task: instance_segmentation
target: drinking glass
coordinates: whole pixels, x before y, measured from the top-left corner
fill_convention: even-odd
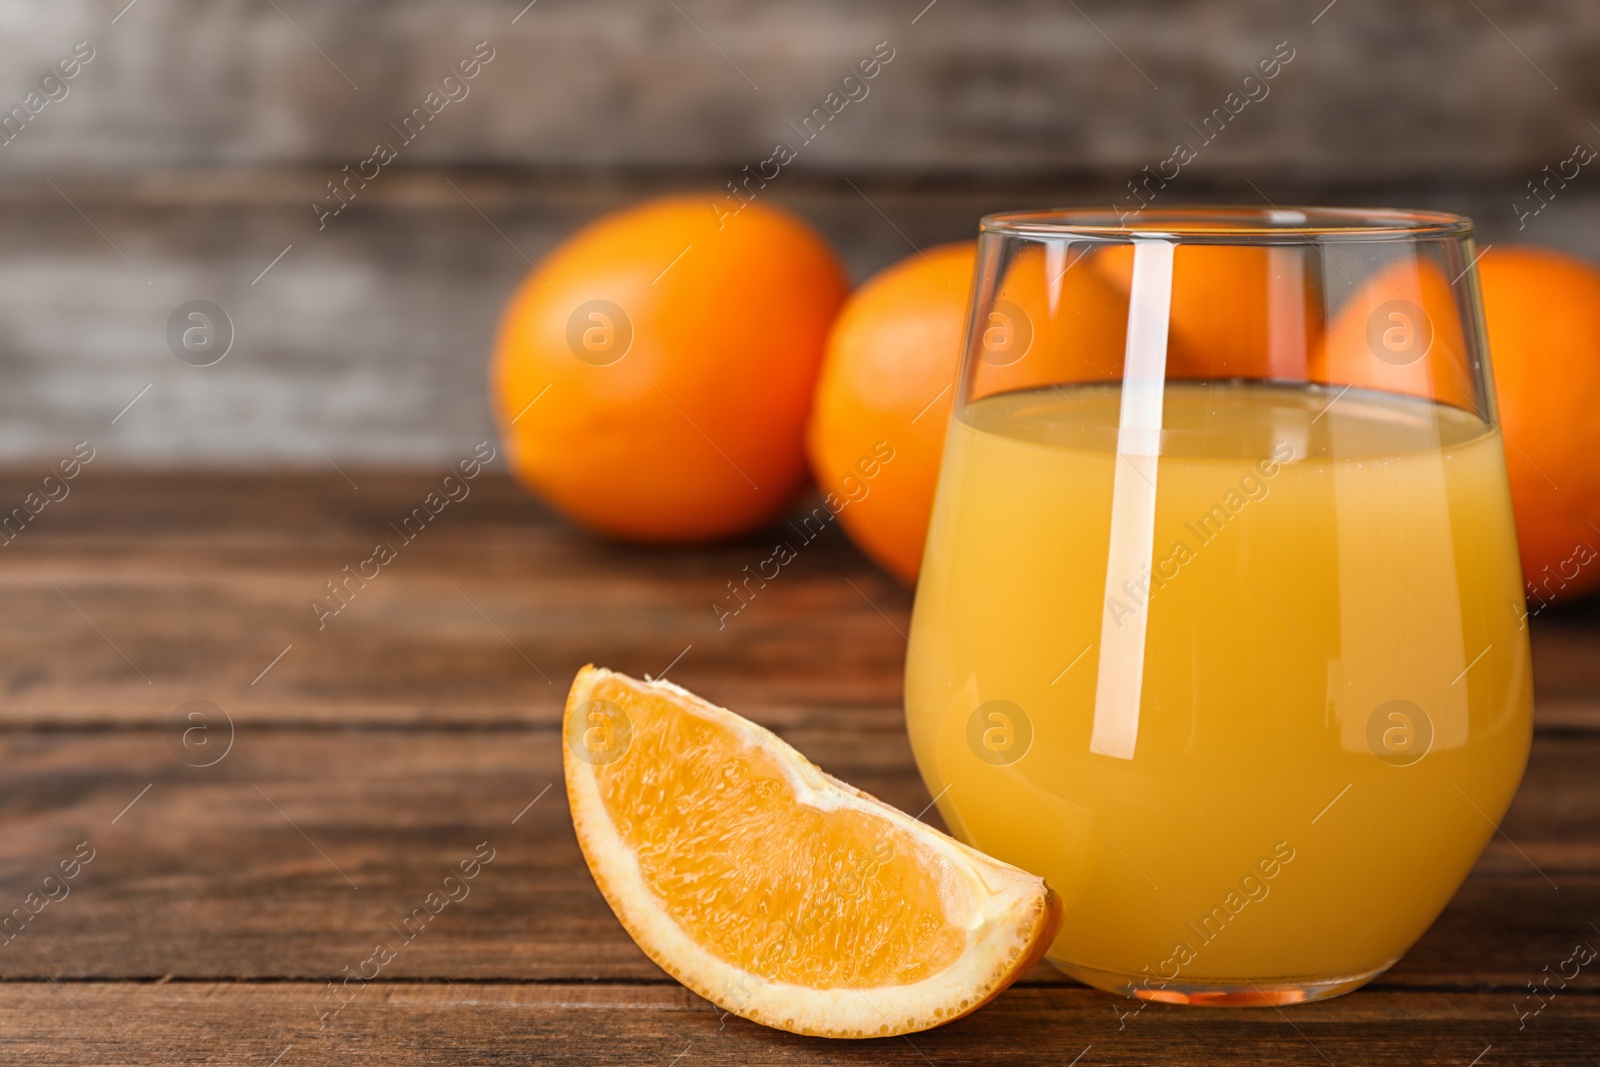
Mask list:
[[[1047,959],[1077,980],[1146,999],[1197,1004],[1278,1004],[1321,999],[1354,989],[1389,968],[1440,914],[1493,833],[1523,773],[1531,736],[1531,681],[1515,532],[1485,347],[1470,220],[1446,214],[1384,210],[1206,208],[1120,216],[1076,210],[990,215],[981,224],[965,351],[916,598],[906,668],[907,722],[918,765],[947,825],[961,840],[1046,878],[1067,909]]]

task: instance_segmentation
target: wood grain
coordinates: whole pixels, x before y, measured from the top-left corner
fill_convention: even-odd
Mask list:
[[[895,58],[803,153],[798,168],[986,173],[1129,171],[1163,160],[1283,41],[1294,59],[1203,151],[1193,167],[1218,174],[1282,161],[1306,175],[1365,178],[1532,170],[1565,157],[1574,140],[1589,137],[1597,82],[1591,59],[1600,13],[1582,0],[1451,2],[1314,4],[1087,0],[1075,6],[1041,2],[860,4],[834,0],[794,7],[747,0],[690,0],[675,9],[643,0],[528,5],[507,0],[258,4],[229,0],[143,0],[116,21],[98,6],[52,5],[9,20],[0,47],[7,107],[76,40],[89,39],[98,51],[63,99],[46,107],[0,158],[6,169],[60,172],[193,165],[255,167],[316,162],[333,173],[364,158],[478,41],[488,41],[496,57],[402,154],[405,165],[647,167],[759,163],[876,45],[888,40]]]
[[[572,835],[560,772],[558,735],[552,728],[361,730],[243,727],[225,759],[206,769],[180,763],[164,730],[1,733],[0,831],[8,847],[0,866],[0,903],[16,907],[50,869],[86,840],[96,852],[63,901],[48,905],[0,954],[0,978],[311,978],[359,967],[379,941],[399,945],[400,925],[483,841],[494,854],[458,905],[451,904],[383,970],[387,977],[525,980],[664,980],[613,919],[588,876]],[[1547,963],[1561,961],[1600,909],[1600,799],[1590,786],[1600,738],[1563,736],[1538,741],[1526,781],[1503,827],[1459,895],[1420,943],[1378,984],[1382,988],[1521,989]],[[924,810],[930,800],[913,768],[903,729],[783,728],[786,737],[825,769],[910,812]],[[1062,982],[1042,966],[1035,980]]]
[[[438,481],[434,475],[355,472],[359,492],[337,476],[241,476],[195,472],[181,478],[88,468],[66,500],[51,506],[0,556],[0,579],[17,610],[0,619],[0,646],[9,681],[0,697],[0,722],[162,722],[186,699],[212,699],[239,722],[399,722],[554,723],[574,671],[593,658],[638,675],[666,670],[690,686],[720,677],[719,698],[773,722],[849,721],[860,712],[897,727],[907,592],[861,559],[834,528],[803,546],[796,560],[744,610],[721,625],[713,605],[730,597],[726,584],[771,552],[772,537],[798,538],[789,528],[717,548],[655,551],[601,542],[551,518],[502,473],[485,473],[409,545],[388,524],[406,515]],[[310,602],[383,539],[402,545],[401,555],[321,627]],[[0,483],[16,495],[30,483],[20,479]]]
[[[669,676],[772,726],[826,769],[911,812],[928,805],[899,717],[898,690],[908,596],[832,534],[822,537],[721,632],[706,601],[765,541],[654,553],[597,542],[553,519],[500,474],[487,475],[319,635],[304,598],[431,483],[431,476],[355,469],[359,491],[338,475],[190,473],[182,478],[91,466],[69,496],[0,553],[0,584],[12,609],[0,618],[0,841],[0,910],[16,927],[0,945],[0,1059],[26,1063],[372,1063],[497,1062],[976,1063],[1235,1063],[1432,1064],[1580,1062],[1600,1038],[1600,988],[1586,971],[1518,1029],[1533,983],[1566,958],[1600,912],[1600,795],[1591,787],[1600,744],[1595,708],[1594,609],[1571,608],[1532,619],[1540,694],[1557,693],[1559,715],[1541,719],[1526,780],[1502,828],[1456,898],[1418,944],[1378,983],[1332,1003],[1282,1011],[1214,1012],[1147,1006],[1076,986],[1044,965],[974,1018],[903,1041],[831,1044],[765,1030],[720,1014],[662,974],[630,941],[589,879],[572,834],[560,774],[556,706],[570,670],[587,658]],[[53,868],[91,848],[67,892],[19,927],[14,916]],[[416,909],[475,857],[483,860],[461,894],[419,929]],[[191,698],[219,704],[199,744],[171,714]],[[373,981],[333,990],[382,943],[398,949]],[[252,686],[280,639],[296,647]],[[16,472],[0,476],[0,491],[32,481]]]
[[[0,1009],[8,1019],[0,1044],[10,1060],[43,1067],[96,1063],[301,1065],[332,1062],[357,1065],[511,1064],[756,1065],[835,1064],[908,1067],[1050,1063],[1141,1067],[1152,1064],[1465,1067],[1473,1061],[1540,1067],[1591,1062],[1600,1025],[1600,1000],[1586,992],[1560,996],[1520,1033],[1508,994],[1376,992],[1288,1010],[1214,1011],[1153,1005],[1120,1023],[1113,998],[1081,988],[1015,988],[984,1010],[957,1023],[906,1038],[837,1043],[772,1031],[720,1013],[680,987],[575,984],[379,983],[366,987],[344,1012],[320,1029],[312,1008],[321,989],[313,983],[175,983],[33,983],[0,985]]]
[[[713,605],[737,606],[726,585],[796,532],[785,523],[730,545],[655,551],[600,541],[555,518],[497,469],[479,476],[465,500],[448,508],[321,629],[309,604],[381,539],[400,541],[390,523],[407,514],[436,483],[436,475],[355,470],[356,491],[339,474],[188,472],[180,476],[90,465],[67,496],[0,550],[0,584],[14,610],[0,616],[0,722],[44,726],[119,723],[162,724],[183,701],[207,698],[240,723],[398,723],[554,724],[571,674],[591,659],[639,675],[672,669],[673,678],[768,724],[897,729],[910,593],[860,557],[835,526],[802,547],[795,562],[722,626]],[[1539,723],[1552,729],[1600,730],[1600,603],[1559,605],[1531,621]],[[0,473],[0,499],[20,499],[37,481],[31,473]]]

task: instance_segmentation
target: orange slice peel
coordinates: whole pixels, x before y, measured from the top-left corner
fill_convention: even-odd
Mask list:
[[[578,840],[595,882],[629,934],[652,960],[693,991],[727,1011],[764,1025],[808,1035],[842,1038],[889,1037],[942,1025],[980,1008],[1039,961],[1062,922],[1062,903],[1040,878],[987,856],[826,774],[772,732],[665,681],[642,681],[587,666],[574,679],[564,719],[564,763],[568,797]]]

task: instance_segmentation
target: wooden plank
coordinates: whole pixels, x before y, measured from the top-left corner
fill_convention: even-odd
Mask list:
[[[1529,986],[1566,957],[1600,911],[1600,803],[1590,784],[1600,745],[1592,716],[1594,610],[1573,606],[1532,620],[1540,694],[1555,693],[1561,713],[1537,739],[1527,779],[1497,839],[1440,920],[1390,974],[1350,998],[1298,1010],[1218,1013],[1147,1006],[1072,985],[1044,966],[974,1019],[911,1040],[839,1045],[781,1035],[719,1015],[650,965],[613,919],[582,865],[564,806],[555,720],[563,674],[540,680],[523,654],[563,673],[594,653],[634,672],[661,671],[696,636],[671,676],[776,727],[822,766],[912,812],[926,805],[896,708],[907,596],[830,532],[721,631],[707,598],[765,542],[663,553],[603,544],[554,522],[501,475],[490,475],[319,634],[303,600],[433,483],[430,475],[360,471],[357,491],[337,475],[148,474],[94,466],[0,557],[0,581],[13,608],[0,623],[5,692],[0,702],[0,907],[22,906],[53,867],[94,850],[59,898],[0,946],[0,1046],[13,1062],[525,1062],[774,1062],[1039,1063],[1041,1054],[1086,1063],[1208,1062],[1567,1063],[1591,1054],[1600,1029],[1600,999],[1587,972],[1518,1029]],[[482,856],[466,896],[446,906],[335,1016],[327,983],[364,964],[378,941],[395,942],[448,873]],[[225,705],[235,726],[224,755],[206,767],[212,752],[168,721],[180,701],[199,698]],[[298,646],[250,686],[281,636]],[[214,722],[205,744],[224,745],[230,733]],[[9,476],[0,490],[25,488],[32,478]]]
[[[713,549],[648,550],[602,542],[554,521],[501,473],[485,473],[409,545],[391,527],[435,488],[438,475],[382,475],[356,470],[360,492],[334,474],[313,478],[191,473],[176,484],[165,475],[105,474],[90,466],[72,492],[5,548],[0,578],[17,609],[0,620],[0,647],[10,680],[0,699],[0,721],[44,723],[131,721],[160,724],[183,701],[204,698],[221,705],[235,721],[554,723],[574,670],[592,658],[641,675],[667,669],[686,684],[723,677],[722,698],[771,721],[850,720],[867,708],[876,723],[897,723],[906,592],[864,562],[833,528],[806,544],[792,528]],[[769,554],[777,536],[799,545],[799,556],[740,613],[720,623],[713,604],[738,605],[726,585]],[[349,606],[321,621],[309,603],[338,604],[325,585],[368,556],[380,539],[399,546],[399,557],[364,587],[344,586]],[[32,478],[0,483],[13,496],[27,491]],[[892,625],[862,594],[900,620]]]
[[[1080,988],[1015,988],[972,1017],[912,1037],[836,1043],[766,1029],[717,1011],[677,986],[649,986],[375,982],[350,994],[348,1008],[319,1026],[317,1011],[324,988],[314,983],[236,984],[8,983],[0,987],[0,1008],[8,1020],[0,1041],[9,1061],[47,1067],[80,1063],[245,1064],[293,1066],[314,1063],[406,1065],[528,1063],[706,1065],[885,1064],[911,1067],[1004,1064],[1144,1065],[1154,1063],[1341,1065],[1360,1063],[1384,1067],[1516,1063],[1525,1067],[1590,1062],[1600,1028],[1600,1005],[1591,986],[1562,993],[1520,1032],[1509,994],[1359,992],[1331,1002],[1294,1008],[1222,1011],[1154,1005],[1123,1019],[1130,1007],[1104,994]]]
[[[236,723],[555,723],[572,672],[591,659],[637,674],[663,672],[771,725],[897,730],[910,594],[860,557],[832,525],[722,626],[713,605],[738,606],[727,589],[780,538],[800,542],[786,526],[730,545],[656,551],[605,543],[554,519],[499,470],[479,475],[466,499],[448,509],[321,629],[309,602],[382,539],[400,540],[388,524],[406,515],[436,483],[434,475],[355,471],[359,492],[337,475],[187,472],[182,477],[89,465],[62,502],[51,505],[0,554],[0,583],[14,609],[0,618],[0,724],[164,723],[178,705],[197,698],[218,703]],[[1592,652],[1600,625],[1600,606],[1591,602],[1531,619],[1540,724],[1565,730],[1600,731],[1600,669]],[[19,499],[35,485],[34,474],[0,473],[0,499]]]
[[[401,925],[483,841],[494,853],[459,902],[447,905],[419,936],[408,938],[384,973],[392,978],[663,981],[610,914],[580,859],[565,806],[556,733],[548,728],[279,729],[247,724],[213,767],[191,767],[174,757],[171,734],[145,730],[0,731],[0,839],[0,903],[7,912],[40,887],[42,877],[86,840],[95,851],[64,899],[47,905],[0,953],[0,978],[330,978],[360,966],[379,941],[398,942]],[[1523,990],[1545,964],[1562,960],[1600,910],[1600,798],[1591,787],[1600,737],[1560,736],[1538,740],[1525,784],[1498,837],[1440,921],[1382,982],[1382,987]],[[789,739],[826,769],[913,813],[928,804],[901,729],[781,728]],[[1042,966],[1031,981],[1060,984],[1061,979]]]
[[[598,11],[589,6],[476,0],[447,4],[242,4],[213,0],[144,0],[116,21],[97,8],[54,5],[10,21],[0,47],[7,108],[78,39],[98,49],[61,101],[46,105],[6,151],[7,165],[49,172],[203,163],[244,167],[316,162],[333,174],[368,157],[377,139],[394,142],[402,167],[463,161],[505,166],[641,167],[715,162],[734,171],[767,158],[857,65],[886,40],[895,56],[810,144],[798,144],[800,169],[1133,172],[1168,158],[1180,139],[1199,147],[1195,171],[1246,173],[1285,160],[1307,175],[1351,177],[1527,171],[1567,158],[1574,140],[1591,137],[1585,93],[1600,14],[1584,0],[1482,0],[1478,10],[1446,0],[1391,5],[1234,4],[1225,0],[1047,3],[863,5],[834,0],[801,8],[739,0],[692,0],[677,11],[643,0],[613,0]],[[495,59],[409,145],[393,129],[480,40],[495,48]],[[1208,143],[1193,129],[1229,101],[1255,95]],[[1282,41],[1293,58],[1270,83],[1243,83]]]
[[[1536,722],[1540,728],[1590,731],[1600,727],[1600,657],[1595,654],[1600,641],[1600,598],[1591,598],[1558,605],[1531,620],[1530,637],[1532,645],[1536,700]]]

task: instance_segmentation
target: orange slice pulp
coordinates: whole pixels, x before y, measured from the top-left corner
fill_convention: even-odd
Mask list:
[[[1038,961],[1061,924],[1061,901],[1040,878],[995,860],[824,773],[771,732],[665,681],[643,681],[585,666],[569,692],[563,733],[566,786],[578,840],[598,887],[630,935],[653,961],[699,995],[746,1019],[796,1033],[841,1038],[892,1036],[944,1024],[978,1009]]]

